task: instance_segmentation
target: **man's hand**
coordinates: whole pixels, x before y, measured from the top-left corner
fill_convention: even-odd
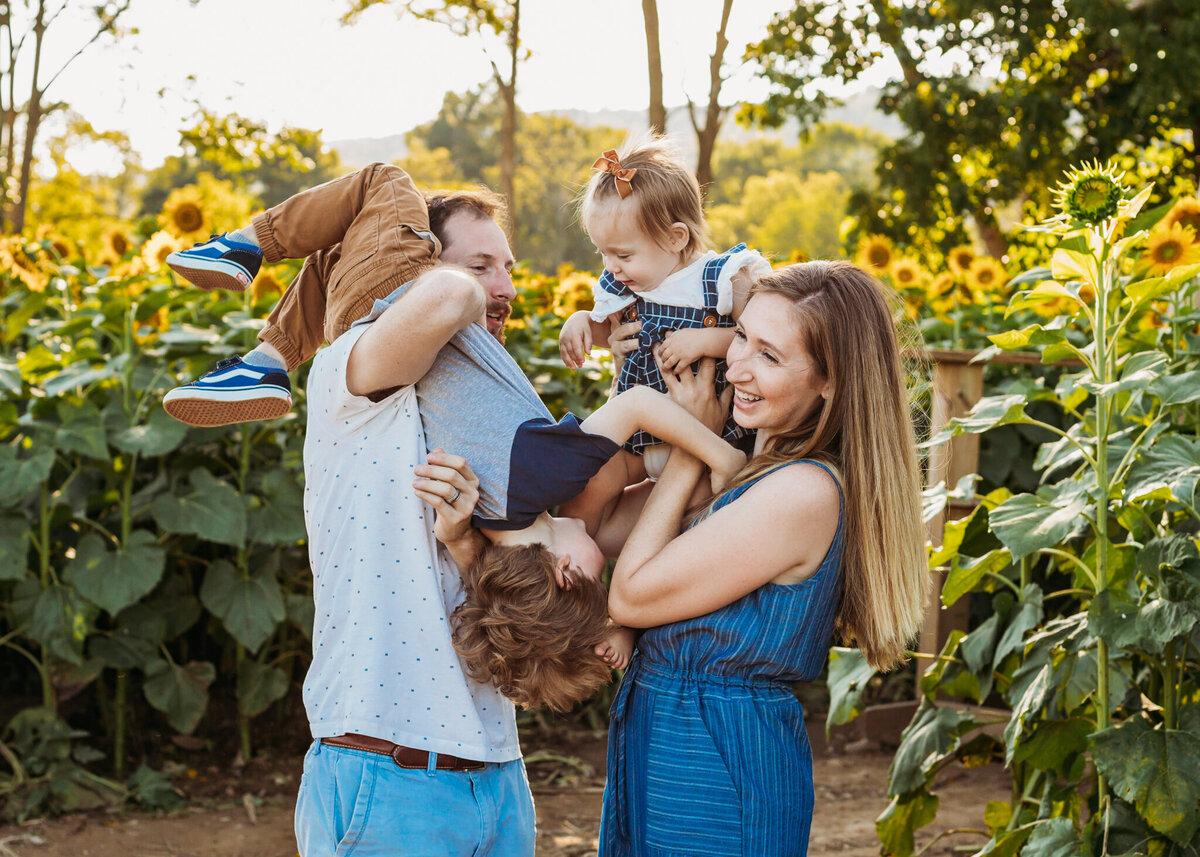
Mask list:
[[[483,537],[471,526],[471,517],[479,496],[477,478],[464,458],[445,452],[439,448],[427,454],[427,463],[414,468],[413,488],[418,497],[431,505],[435,512],[434,534],[437,539],[446,546],[459,568],[465,568],[473,563],[483,545]]]
[[[609,343],[614,363],[614,376],[619,376],[623,362],[627,355],[637,350],[640,344],[637,337],[641,330],[642,324],[640,320],[636,320],[618,324],[613,320],[609,339]]]

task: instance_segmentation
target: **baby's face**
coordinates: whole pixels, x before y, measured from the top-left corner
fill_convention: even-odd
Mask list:
[[[576,569],[584,576],[591,579],[600,579],[606,560],[593,539],[588,535],[582,520],[574,518],[554,518],[554,543],[550,548],[558,559],[565,555],[570,557],[570,567]]]
[[[636,292],[647,292],[659,286],[667,276],[684,266],[681,252],[688,238],[685,226],[678,247],[664,247],[642,231],[635,222],[635,214],[627,204],[623,209],[618,203],[597,205],[588,216],[586,228],[603,260],[604,267],[620,282]]]

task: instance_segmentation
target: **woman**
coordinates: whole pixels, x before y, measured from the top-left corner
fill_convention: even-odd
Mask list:
[[[727,357],[735,418],[742,427],[757,429],[754,455],[727,491],[709,504],[680,536],[686,506],[703,468],[693,459],[675,453],[651,495],[614,569],[609,605],[613,621],[646,630],[613,704],[600,857],[684,855],[805,855],[813,805],[811,757],[800,706],[791,692],[791,682],[816,679],[825,663],[835,628],[858,645],[875,668],[888,669],[905,660],[906,646],[918,627],[927,581],[915,447],[897,339],[881,285],[848,262],[812,262],[786,267],[757,281]],[[722,423],[720,408],[687,371],[670,385],[712,425]]]

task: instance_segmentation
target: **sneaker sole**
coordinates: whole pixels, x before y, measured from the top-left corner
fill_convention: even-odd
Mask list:
[[[172,261],[169,255],[167,265],[178,274],[197,287],[207,291],[224,290],[239,292],[244,291],[251,283],[245,272],[239,270],[232,274],[228,263],[191,258],[184,260]]]
[[[242,393],[250,397],[241,399],[219,400],[209,397],[166,396],[163,402],[164,410],[173,418],[188,425],[200,427],[212,427],[247,422],[276,419],[290,412],[292,405],[291,396],[282,390],[277,393],[250,391]]]

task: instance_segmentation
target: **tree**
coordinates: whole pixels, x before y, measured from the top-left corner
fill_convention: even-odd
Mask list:
[[[57,103],[47,104],[44,100],[49,89],[64,71],[84,52],[103,37],[117,35],[117,21],[128,9],[132,0],[117,0],[89,8],[93,18],[90,36],[45,80],[42,62],[46,36],[53,25],[67,13],[81,11],[71,0],[23,0],[21,7],[26,17],[14,14],[15,1],[0,2],[0,36],[7,46],[0,75],[8,85],[0,88],[0,146],[5,205],[2,226],[8,231],[20,233],[24,228],[34,156],[34,147],[41,124],[47,114],[64,106]],[[21,106],[16,103],[16,82],[18,75],[18,64],[27,48],[32,51],[29,67],[29,97]],[[17,121],[23,115],[24,120],[19,166],[16,157]]]
[[[697,137],[698,149],[696,177],[701,189],[707,189],[712,179],[711,159],[718,133],[728,109],[721,106],[719,100],[720,91],[723,81],[721,71],[728,42],[726,31],[733,0],[724,0],[721,18],[716,37],[716,46],[710,58],[710,83],[704,125],[700,124],[696,114],[696,105],[688,98],[689,117]]]
[[[649,100],[648,115],[650,131],[653,135],[663,135],[666,131],[666,111],[663,100],[663,81],[659,32],[659,22],[656,0],[642,0],[644,26],[646,37],[649,80]]]
[[[529,54],[520,49],[520,0],[412,0],[400,2],[401,10],[418,18],[443,24],[458,36],[493,36],[502,38],[505,48],[505,59],[498,60],[489,55],[493,80],[499,91],[503,108],[503,120],[501,132],[500,190],[515,211],[516,203],[514,178],[516,167],[516,139],[518,115],[516,104],[517,74],[519,62]],[[342,19],[347,23],[352,22],[366,9],[376,5],[388,4],[390,0],[349,0],[350,9]],[[507,73],[501,71],[501,61],[507,66]]]
[[[995,214],[1005,204],[1026,201],[1045,211],[1051,189],[1067,166],[1088,159],[1104,159],[1136,149],[1162,145],[1173,153],[1156,179],[1183,171],[1198,179],[1197,147],[1200,117],[1193,94],[1193,70],[1200,62],[1200,5],[1166,0],[1120,3],[1109,0],[946,0],[936,3],[913,0],[799,0],[792,11],[775,16],[765,39],[747,50],[773,88],[764,103],[745,108],[742,116],[773,126],[794,115],[807,128],[834,102],[822,81],[852,84],[887,63],[901,72],[881,89],[879,109],[899,117],[912,132],[882,152],[877,168],[881,191],[860,196],[860,212],[868,228],[904,240],[930,229],[947,245],[958,241],[963,221],[971,220],[993,256],[1003,255],[1006,246]]]
[[[184,155],[169,157],[160,168],[152,171],[142,196],[142,213],[156,213],[173,188],[193,183],[201,173],[209,173],[217,178],[230,181],[238,190],[249,194],[265,207],[275,204],[308,187],[334,178],[340,170],[340,161],[336,153],[326,148],[318,131],[287,127],[274,134],[262,122],[235,114],[220,115],[198,107],[193,125],[180,130],[180,140]]]

